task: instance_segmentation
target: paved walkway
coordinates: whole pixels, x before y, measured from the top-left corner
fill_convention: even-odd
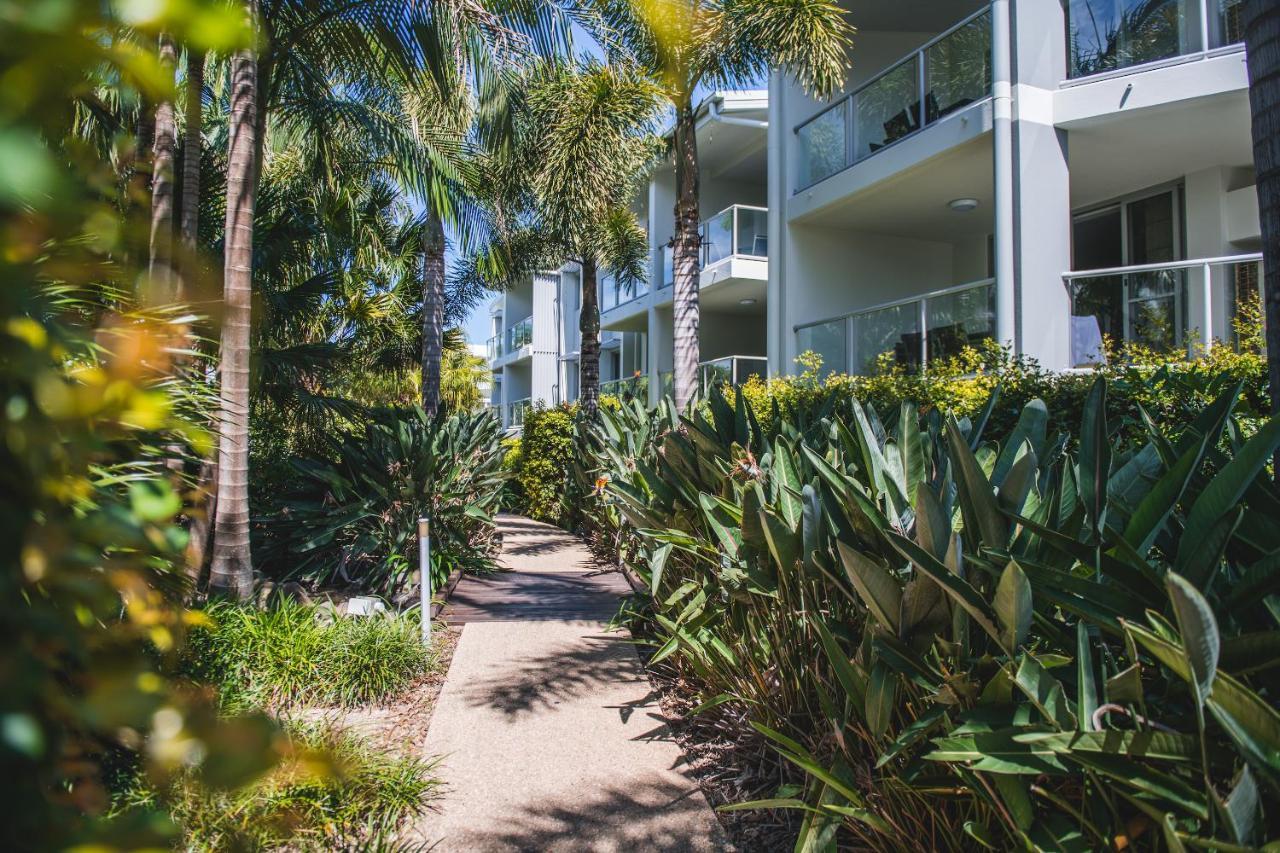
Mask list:
[[[437,810],[422,822],[422,837],[438,851],[694,851],[726,849],[718,823],[697,785],[683,773],[683,759],[666,726],[628,636],[603,630],[627,585],[617,573],[598,574],[581,542],[555,528],[512,515],[498,521],[504,535],[502,565],[511,571],[487,578],[465,578],[456,590],[444,618],[465,624],[427,735],[426,752],[443,756],[440,771],[446,790]]]

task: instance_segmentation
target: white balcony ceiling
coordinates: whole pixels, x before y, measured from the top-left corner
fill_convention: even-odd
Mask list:
[[[1245,91],[1150,109],[1117,113],[1080,125],[1073,125],[1068,134],[1068,155],[1071,172],[1071,201],[1073,208],[1086,207],[1153,186],[1182,179],[1186,174],[1217,166],[1252,168],[1250,107]]]
[[[843,0],[840,5],[849,10],[848,20],[861,31],[940,32],[988,4],[974,0],[943,2],[936,0]],[[857,38],[855,34],[854,43],[855,56],[857,49]]]
[[[943,241],[988,234],[993,231],[993,158],[990,133],[955,147],[912,168],[826,207],[820,216],[808,217],[805,224],[884,235]],[[962,198],[978,199],[977,209],[962,214],[949,208],[948,202]]]

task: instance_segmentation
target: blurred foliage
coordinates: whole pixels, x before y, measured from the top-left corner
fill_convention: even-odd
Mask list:
[[[397,829],[409,818],[423,813],[438,782],[432,772],[434,765],[419,758],[389,752],[325,721],[292,721],[285,726],[293,754],[251,785],[233,792],[210,787],[191,774],[182,772],[162,787],[150,787],[135,780],[115,806],[118,821],[163,809],[182,827],[177,842],[187,850],[378,850],[393,845]]]
[[[132,158],[133,140],[123,131],[106,137],[106,150],[74,131],[80,108],[93,108],[99,84],[154,101],[171,89],[149,47],[161,28],[204,50],[231,50],[249,39],[241,11],[221,3],[178,0],[162,4],[98,4],[51,0],[0,6],[0,310],[0,596],[7,603],[0,633],[0,794],[6,803],[0,834],[5,849],[57,848],[91,841],[115,847],[155,846],[173,829],[169,821],[146,812],[108,825],[100,818],[109,803],[105,768],[131,755],[154,785],[181,774],[226,791],[250,780],[293,749],[268,720],[259,716],[220,720],[207,693],[178,685],[166,675],[191,623],[201,618],[182,609],[184,532],[177,522],[182,500],[169,478],[135,463],[169,441],[207,450],[208,437],[181,417],[171,390],[174,356],[191,348],[181,319],[152,310],[150,287],[138,259],[145,259],[147,220],[138,217],[137,184],[121,180],[116,165]]]

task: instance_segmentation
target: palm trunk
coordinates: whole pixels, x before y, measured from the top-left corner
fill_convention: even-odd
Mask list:
[[[691,104],[687,103],[678,110],[675,129],[675,162],[677,198],[675,208],[676,226],[673,251],[673,299],[674,393],[677,406],[683,408],[694,396],[697,390],[697,374],[700,357],[699,258],[701,243],[699,232],[699,182],[695,114]]]
[[[589,419],[593,419],[597,413],[600,389],[600,316],[597,283],[597,267],[593,258],[588,257],[582,261],[581,280],[582,292],[579,318],[580,344],[579,368],[580,372],[579,403],[582,414]]]
[[[1267,351],[1272,415],[1280,415],[1280,6],[1273,0],[1246,0],[1244,8],[1245,34],[1249,72],[1254,162],[1263,246],[1265,339]],[[1274,475],[1280,483],[1280,451],[1275,456]]]
[[[189,48],[187,52],[185,122],[183,149],[182,200],[180,215],[180,225],[182,238],[188,250],[194,250],[198,243],[200,188],[202,144],[202,97],[204,85],[205,54]]]
[[[172,264],[172,244],[174,201],[174,164],[177,142],[176,116],[172,99],[160,101],[155,111],[152,181],[152,199],[149,250],[149,277],[153,296],[158,302],[169,303],[175,302],[178,296]],[[171,36],[163,32],[159,37],[159,60],[168,82],[173,83],[176,67],[176,47]]]
[[[221,350],[221,403],[219,415],[219,456],[217,468],[217,503],[210,585],[213,592],[246,600],[252,596],[253,576],[250,549],[248,493],[249,379],[253,228],[256,197],[255,162],[258,103],[257,63],[252,49],[242,50],[233,59],[232,68],[226,200],[224,310]],[[256,12],[254,0],[247,0],[249,14]]]
[[[435,416],[440,402],[441,365],[443,348],[443,319],[445,272],[445,241],[441,219],[433,212],[429,212],[424,228],[422,284],[422,321],[421,394],[423,409],[430,415]]]

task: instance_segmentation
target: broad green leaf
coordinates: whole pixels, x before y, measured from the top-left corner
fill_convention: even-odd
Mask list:
[[[932,739],[934,750],[922,756],[925,760],[969,763],[971,769],[984,772],[1036,775],[1046,773],[1066,773],[1067,767],[1053,750],[1036,744],[1015,742],[1013,736],[1018,730],[1004,730]]]
[[[1048,421],[1048,408],[1042,400],[1036,398],[1029,401],[1023,408],[1019,415],[1018,422],[1008,437],[993,470],[991,480],[996,485],[1002,485],[1007,474],[1013,466],[1025,441],[1036,455],[1043,451]]]
[[[1194,678],[1193,685],[1196,689],[1197,701],[1202,705],[1211,692],[1216,673],[1220,649],[1220,641],[1216,620],[1209,604],[1204,598],[1184,577],[1172,572],[1168,576],[1166,582],[1183,642],[1183,650]]]
[[[1108,678],[1106,682],[1106,697],[1108,702],[1120,704],[1137,704],[1143,700],[1140,665],[1134,664],[1124,670]]]
[[[981,596],[962,578],[910,540],[892,531],[888,531],[886,535],[890,543],[903,555],[940,585],[975,621],[985,631],[998,642],[1002,639],[995,623],[995,616]]]
[[[1247,764],[1241,770],[1225,803],[1224,815],[1227,819],[1234,840],[1239,844],[1253,844],[1261,803],[1259,789]]]
[[[1139,554],[1146,554],[1162,530],[1192,479],[1198,471],[1207,444],[1203,440],[1179,458],[1173,467],[1166,471],[1141,501],[1130,518],[1124,532],[1124,540]]]
[[[1035,733],[1015,735],[1014,739],[1019,742],[1034,743],[1061,753],[1093,752],[1114,755],[1122,755],[1177,762],[1197,762],[1200,756],[1197,738],[1183,734],[1148,730],[1140,731],[1109,730]]]
[[[982,471],[971,449],[962,437],[959,425],[953,417],[949,417],[946,432],[946,438],[959,492],[960,499],[967,525],[972,525],[973,531],[966,529],[966,539],[972,538],[974,531],[979,535],[981,544],[991,547],[1004,547],[1007,543],[1007,523],[1000,509],[990,483]]]
[[[1077,622],[1077,646],[1076,667],[1077,689],[1077,715],[1079,727],[1084,730],[1091,730],[1093,714],[1098,706],[1096,680],[1088,628],[1083,620]]]
[[[938,501],[936,496],[926,483],[921,483],[917,488],[915,494],[916,499],[915,508],[916,512],[915,539],[920,546],[939,560],[944,560],[952,537],[951,520]]]
[[[861,710],[865,708],[866,696],[866,679],[852,665],[820,617],[810,615],[810,621],[816,630],[838,680],[855,707]]]
[[[896,634],[899,630],[902,605],[902,588],[898,580],[889,574],[888,570],[874,560],[842,542],[837,540],[837,549],[849,580],[875,618],[890,631]]]
[[[1008,653],[1013,655],[1026,639],[1031,627],[1033,608],[1031,586],[1025,574],[1016,561],[1011,560],[1006,566],[997,585],[993,606],[1001,628],[1001,641]]]
[[[935,725],[946,716],[947,711],[946,707],[935,707],[925,713],[903,730],[892,744],[877,760],[875,767],[882,767],[905,750],[922,740]]]
[[[790,525],[782,518],[766,508],[761,508],[760,513],[762,525],[770,551],[780,571],[785,572],[792,571],[800,558],[801,545],[799,536],[795,532],[794,527]]]
[[[877,738],[882,737],[888,729],[895,703],[897,680],[892,671],[884,663],[877,661],[872,666],[867,688],[865,715],[870,733]]]
[[[1030,654],[1023,654],[1014,680],[1017,685],[1040,710],[1047,720],[1061,730],[1075,729],[1076,722],[1068,707],[1066,697],[1061,683],[1044,668],[1037,659]]]
[[[1106,380],[1100,376],[1095,381],[1085,401],[1080,435],[1079,470],[1079,492],[1089,520],[1095,532],[1103,530],[1107,503],[1107,484],[1111,461],[1111,449],[1106,420]]]
[[[1193,586],[1202,589],[1208,579],[1205,575],[1185,574],[1187,568],[1194,560],[1197,550],[1208,535],[1215,522],[1229,511],[1233,511],[1256,478],[1263,470],[1280,443],[1280,418],[1273,418],[1262,427],[1218,473],[1197,498],[1187,517],[1173,570],[1184,575]]]
[[[664,543],[654,550],[650,566],[650,591],[653,598],[657,598],[664,569],[673,547],[670,543]]]

